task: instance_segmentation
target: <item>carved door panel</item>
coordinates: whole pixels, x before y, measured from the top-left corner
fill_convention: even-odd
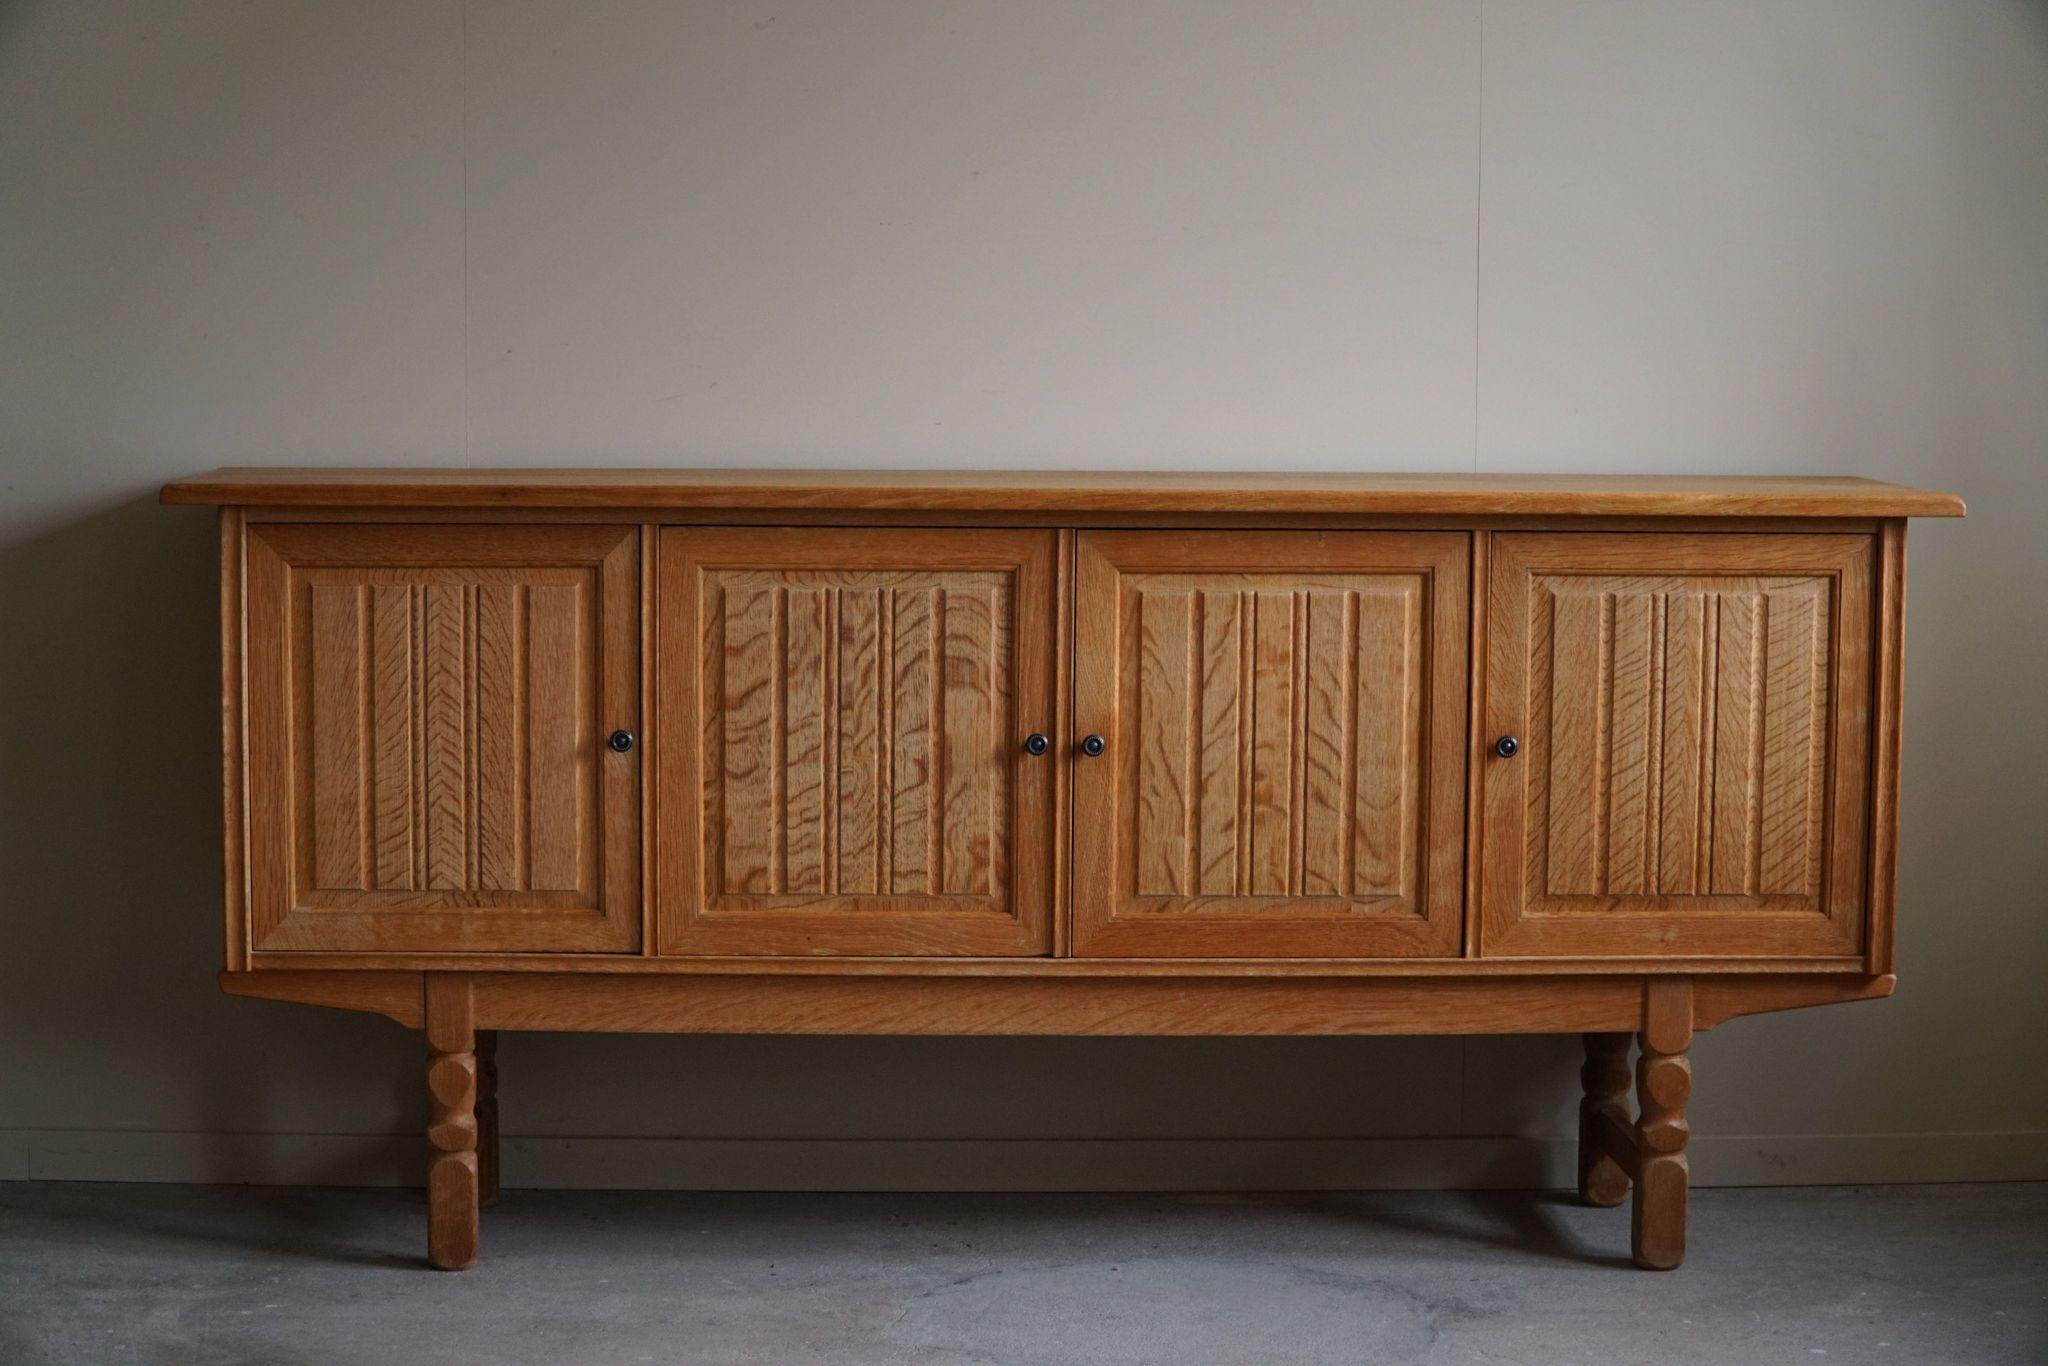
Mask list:
[[[1483,951],[1491,955],[1847,955],[1862,947],[1870,705],[1872,538],[1860,535],[1577,534],[1498,534],[1490,574],[1484,747]],[[1511,758],[1491,748],[1505,734],[1520,742]]]
[[[607,748],[610,731],[638,729],[638,528],[562,526],[407,526],[258,524],[248,530],[249,872],[254,949],[413,951],[631,950],[640,937],[639,753]]]
[[[1456,954],[1461,934],[1470,537],[1452,532],[1086,532],[1078,538],[1075,734],[1103,737],[1099,756],[1085,743],[1075,762],[1074,940],[1077,954],[1126,956],[1337,957]]]
[[[665,954],[1041,954],[1051,951],[1057,749],[1027,753],[1029,734],[1057,735],[1055,532],[1000,530],[674,528],[660,536],[657,659],[658,943]]]

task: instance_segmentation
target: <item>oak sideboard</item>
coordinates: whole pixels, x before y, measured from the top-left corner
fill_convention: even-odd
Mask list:
[[[1593,1205],[1631,1203],[1635,1262],[1672,1268],[1684,1255],[1691,1035],[1742,1014],[1884,997],[1892,991],[1906,518],[1963,514],[1956,497],[1856,479],[774,472],[224,469],[164,488],[164,502],[219,506],[225,834],[225,991],[379,1013],[425,1033],[430,1262],[468,1267],[497,1184],[496,1030],[1075,1035],[1582,1033],[1578,1190]]]

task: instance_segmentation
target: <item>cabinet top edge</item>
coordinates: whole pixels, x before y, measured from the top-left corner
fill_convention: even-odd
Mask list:
[[[162,487],[165,504],[277,507],[523,509],[633,508],[824,511],[1209,512],[1512,516],[1597,516],[1960,517],[1965,503],[1955,495],[1855,477],[1825,476],[1544,475],[1046,471],[619,469],[535,469],[224,467]]]

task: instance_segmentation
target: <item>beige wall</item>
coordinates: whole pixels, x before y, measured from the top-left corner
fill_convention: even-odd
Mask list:
[[[2048,8],[2021,0],[1798,3],[940,3],[182,3],[14,1],[0,17],[0,1176],[406,1179],[418,1169],[419,1043],[383,1021],[219,997],[210,520],[152,505],[159,481],[219,462],[742,464],[1865,472],[1964,492],[1972,519],[1914,532],[1899,997],[1881,1004],[1735,1023],[1699,1044],[1696,1167],[1704,1181],[2047,1175],[2048,695]],[[511,1179],[721,1184],[1349,1184],[1524,1181],[1558,1174],[1576,1057],[1570,1040],[1098,1041],[719,1040],[515,1037],[504,1045]]]

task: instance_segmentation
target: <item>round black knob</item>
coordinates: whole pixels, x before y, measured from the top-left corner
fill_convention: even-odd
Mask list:
[[[1050,747],[1050,739],[1043,733],[1032,733],[1025,739],[1023,747],[1025,752],[1033,756],[1041,756],[1047,753]]]
[[[1081,746],[1083,753],[1090,757],[1100,756],[1106,750],[1106,742],[1100,734],[1091,734],[1082,739]]]
[[[619,753],[625,753],[631,750],[635,742],[635,737],[630,731],[623,729],[617,729],[612,732],[608,738],[607,744],[612,751]]]
[[[1519,740],[1514,735],[1505,735],[1497,739],[1493,747],[1496,754],[1503,758],[1512,758],[1519,752]]]

